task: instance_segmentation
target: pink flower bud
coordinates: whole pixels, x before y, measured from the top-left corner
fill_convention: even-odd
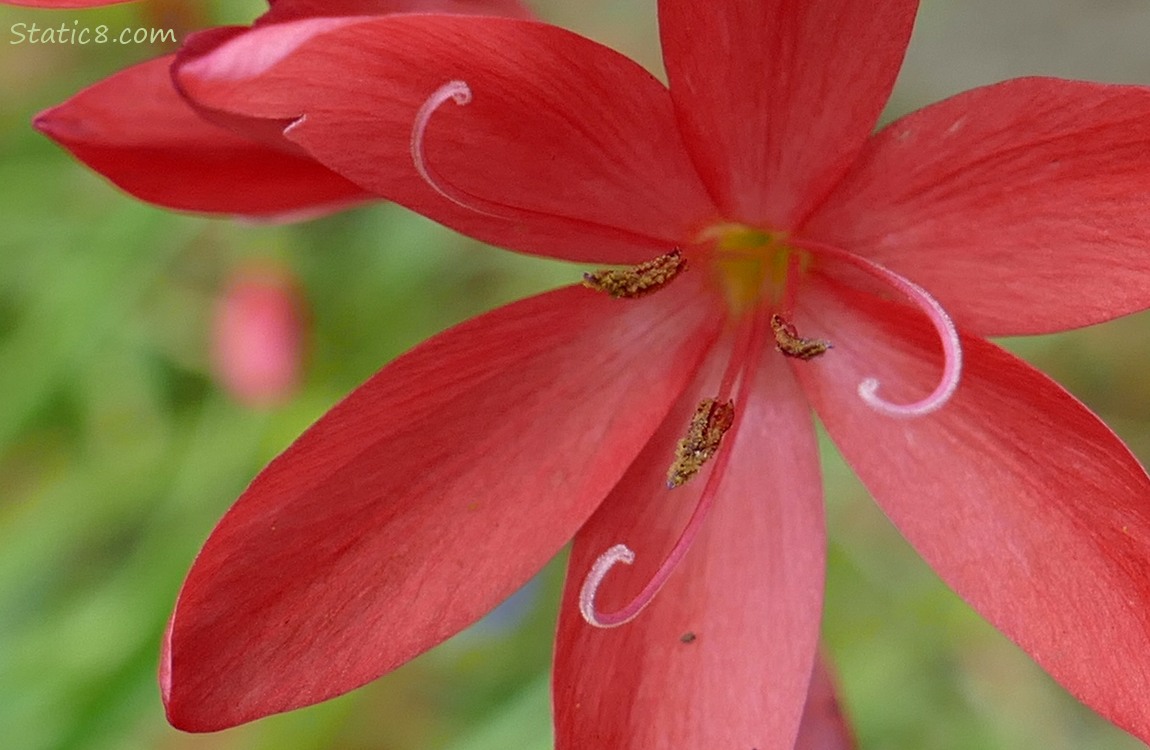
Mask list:
[[[256,408],[273,406],[290,398],[298,384],[302,358],[304,327],[301,311],[302,301],[290,273],[282,268],[266,266],[241,269],[233,273],[217,302],[212,337],[214,374],[222,387],[234,398],[245,405]]]

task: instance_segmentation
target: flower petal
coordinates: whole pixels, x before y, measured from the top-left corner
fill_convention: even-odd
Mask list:
[[[604,47],[555,27],[517,20],[433,15],[399,15],[367,19],[315,19],[264,27],[230,41],[206,55],[190,55],[177,64],[177,82],[199,105],[248,117],[295,121],[284,134],[325,164],[376,193],[480,239],[511,248],[544,255],[599,262],[639,262],[682,242],[716,214],[679,139],[667,90],[638,65]],[[450,81],[465,81],[473,98],[465,107],[448,101],[431,113],[419,143],[426,161],[449,190],[466,195],[467,209],[440,194],[418,173],[413,160],[413,131],[426,102]]]
[[[869,136],[888,97],[903,58],[917,10],[918,0],[888,0],[879,4],[860,0],[726,0],[702,3],[696,0],[659,0],[661,37],[672,94],[685,138],[706,184],[729,219],[789,230],[806,215],[844,173]]]
[[[1150,307],[1150,148],[1150,88],[1031,78],[1011,81],[966,92],[898,120],[875,136],[854,168],[803,232],[873,259],[928,289],[966,329],[990,336],[1043,333],[1087,325]]]
[[[948,584],[1078,698],[1142,740],[1150,738],[1150,593],[1150,479],[1131,453],[1102,422],[1054,382],[1010,354],[979,338],[964,338],[966,361],[963,379],[951,401],[934,414],[913,419],[884,418],[868,408],[854,392],[862,377],[877,376],[888,398],[911,397],[930,388],[942,364],[934,331],[903,307],[819,284],[808,290],[802,324],[834,341],[834,349],[811,366],[796,368],[805,391],[844,456],[898,528]]]
[[[714,335],[709,302],[686,279],[642,301],[620,301],[580,288],[565,289],[513,304],[441,334],[389,365],[327,414],[263,471],[211,534],[184,584],[170,625],[161,668],[161,682],[169,719],[177,728],[210,731],[323,700],[354,688],[394,668],[473,622],[530,578],[579,528],[626,469],[686,385]]]
[[[408,12],[435,13],[450,13],[464,15],[486,15],[528,19],[533,17],[533,13],[518,0],[269,0],[270,9],[256,23],[275,23],[312,17],[335,16],[377,16]]]
[[[661,592],[635,620],[611,630],[595,629],[581,618],[578,601],[581,583],[597,555],[623,541],[637,553],[633,566],[619,566],[607,575],[596,598],[601,609],[612,612],[626,602],[647,582],[673,544],[706,480],[703,474],[676,490],[666,490],[666,471],[698,398],[714,393],[702,387],[683,400],[608,499],[575,539],[558,629],[554,685],[557,745],[560,750],[679,748],[757,748],[761,750],[792,750],[798,730],[816,651],[823,587],[825,544],[819,462],[811,416],[790,373],[773,351],[751,394],[715,504],[701,533]]]
[[[837,695],[834,681],[825,656],[821,656],[816,660],[808,692],[807,700],[794,750],[854,750],[855,744],[852,733],[843,712]]]
[[[307,27],[313,30],[342,25],[340,18],[417,12],[422,13],[439,12],[460,15],[489,15],[531,19],[532,13],[516,0],[335,0],[320,2],[313,0],[276,0],[264,14],[255,20],[253,27],[259,27],[311,18],[315,23]],[[289,122],[282,120],[270,120],[246,117],[199,106],[193,101],[186,99],[195,111],[209,121],[265,144],[276,150],[306,155],[303,149],[285,137],[282,131]],[[179,52],[183,58],[205,56],[230,40],[250,32],[252,28],[233,26],[207,29],[188,36]]]
[[[172,209],[266,217],[312,215],[338,209],[374,196],[307,157],[244,138],[199,117],[175,91],[168,72],[174,56],[165,56],[128,68],[84,90],[36,118],[35,126],[69,150],[80,160],[134,196]]]

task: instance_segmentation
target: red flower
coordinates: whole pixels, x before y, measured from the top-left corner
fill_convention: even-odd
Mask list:
[[[633,267],[509,306],[441,334],[388,366],[320,420],[257,478],[208,539],[181,592],[165,643],[161,681],[171,721],[190,730],[211,730],[324,699],[377,677],[478,619],[575,537],[558,634],[554,689],[560,748],[790,748],[795,742],[816,650],[826,544],[812,408],[890,518],[948,583],[1079,698],[1142,739],[1150,738],[1150,478],[1114,434],[1060,386],[981,337],[1049,332],[1093,323],[1149,307],[1150,90],[1036,78],[971,90],[872,132],[901,62],[918,3],[850,0],[660,0],[660,25],[670,89],[615,52],[555,27],[515,20],[414,16],[306,20],[266,27],[186,54],[175,69],[180,88],[199,106],[256,127],[287,123],[284,138],[337,174],[468,234],[524,252]]]
[[[167,55],[130,67],[86,89],[64,103],[43,112],[34,120],[37,128],[72,152],[77,158],[137,198],[173,209],[298,221],[377,197],[322,165],[280,135],[278,125],[239,133],[228,117],[204,116],[179,95],[171,81],[170,67],[175,55]],[[530,15],[518,0],[276,0],[255,25],[259,27],[316,16],[362,16],[406,12],[484,13],[525,19]],[[217,44],[249,30],[241,27],[216,28],[195,38],[199,44]]]

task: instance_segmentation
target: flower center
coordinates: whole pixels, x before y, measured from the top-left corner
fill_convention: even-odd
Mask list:
[[[879,395],[880,381],[870,376],[858,383],[857,394],[873,410],[888,417],[918,418],[936,411],[948,402],[958,386],[962,368],[962,345],[957,329],[940,303],[923,288],[874,261],[838,247],[781,232],[735,223],[719,223],[705,229],[683,250],[677,247],[644,263],[627,268],[596,271],[584,275],[584,286],[620,299],[642,298],[663,288],[688,268],[708,268],[726,303],[735,341],[715,398],[702,399],[677,449],[667,477],[667,489],[677,488],[699,474],[705,462],[715,460],[693,513],[672,549],[649,582],[631,602],[616,612],[603,614],[595,606],[596,591],[614,565],[633,563],[636,554],[623,543],[611,547],[594,562],[579,593],[580,610],[589,625],[612,628],[633,619],[654,597],[695,539],[714,499],[731,452],[729,445],[736,436],[757,365],[773,332],[777,353],[805,362],[825,354],[833,346],[826,340],[802,337],[793,320],[798,286],[816,256],[832,266],[853,267],[901,295],[928,318],[939,335],[944,357],[942,376],[929,396],[911,403],[892,403]],[[638,245],[649,246],[651,238],[576,218],[563,218],[467,193],[441,178],[428,161],[425,146],[431,116],[449,100],[462,107],[472,102],[472,90],[464,80],[452,80],[436,89],[419,109],[412,125],[410,148],[413,166],[425,183],[445,200],[481,215],[515,221],[560,221],[571,231],[607,232]]]
[[[793,300],[795,283],[811,262],[811,254],[790,244],[785,233],[732,223],[715,224],[701,232],[697,239],[710,255],[714,277],[726,300],[732,317],[736,319],[755,308],[765,305],[775,309],[789,309]]]
[[[773,335],[777,353],[803,362],[823,356],[833,347],[829,341],[801,336],[792,320],[799,280],[809,268],[814,254],[856,267],[902,293],[931,320],[939,334],[945,357],[943,376],[930,396],[910,404],[890,403],[878,395],[879,380],[868,377],[858,384],[858,396],[875,410],[889,416],[908,418],[923,416],[943,407],[956,389],[961,368],[961,348],[958,334],[948,315],[925,290],[873,262],[835,248],[806,241],[788,242],[784,235],[739,225],[719,225],[703,233],[691,249],[710,267],[728,305],[736,339],[716,396],[700,401],[668,471],[667,489],[674,489],[693,479],[708,461],[716,461],[695,508],[674,545],[642,590],[619,610],[603,613],[596,606],[597,592],[610,570],[620,564],[633,565],[636,553],[625,544],[616,544],[596,558],[579,592],[579,610],[587,623],[600,629],[620,626],[635,618],[650,603],[690,548],[714,503],[731,451],[729,444],[737,435],[757,363],[764,354],[764,341]],[[638,297],[660,288],[687,266],[678,248],[671,253],[623,271],[601,271],[585,276],[585,285],[616,297]],[[732,433],[725,445],[723,440],[728,430]]]

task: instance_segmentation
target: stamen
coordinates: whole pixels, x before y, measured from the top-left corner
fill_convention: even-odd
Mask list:
[[[634,619],[654,598],[692,545],[712,507],[732,453],[731,449],[719,451],[716,444],[715,463],[696,506],[675,544],[647,584],[627,605],[612,613],[601,613],[596,610],[595,601],[598,589],[608,572],[618,563],[630,565],[634,562],[635,553],[623,543],[615,545],[599,556],[593,564],[580,590],[579,601],[580,612],[587,623],[595,627],[608,628],[620,626]],[[762,353],[762,344],[765,325],[757,315],[735,348],[735,358],[724,377],[724,383],[720,388],[720,399],[730,392],[730,385],[727,381],[731,370],[742,371],[735,402],[741,406],[731,414],[731,423],[728,427],[736,432],[741,421],[743,409],[754,380],[755,369]]]
[[[606,269],[584,274],[583,285],[593,290],[605,292],[615,298],[632,298],[644,296],[660,289],[672,280],[686,268],[686,261],[682,256],[680,249],[676,248],[670,252],[649,261],[624,269]]]
[[[692,478],[700,471],[704,464],[712,458],[719,448],[722,439],[733,423],[734,413],[734,404],[729,400],[722,403],[710,398],[701,401],[690,421],[686,436],[677,444],[674,461],[668,470],[667,483],[668,489],[673,489],[682,485]]]
[[[460,107],[471,103],[472,97],[471,89],[464,80],[452,80],[440,86],[421,106],[417,113],[413,124],[410,145],[411,157],[416,170],[427,184],[443,197],[464,208],[482,214],[499,218],[501,214],[489,212],[477,206],[474,197],[466,198],[440,178],[431,167],[426,157],[424,143],[428,124],[435,111],[449,100],[453,100]]]
[[[934,412],[947,403],[954,393],[960,381],[962,366],[962,350],[960,338],[952,320],[940,303],[921,287],[876,263],[838,248],[813,242],[803,241],[805,249],[824,254],[846,262],[893,286],[910,300],[913,305],[926,315],[938,333],[944,356],[944,367],[940,380],[932,392],[921,400],[907,404],[895,404],[880,397],[877,392],[881,384],[876,378],[869,377],[860,382],[857,388],[860,398],[875,410],[893,417],[918,417]]]
[[[818,339],[810,339],[799,337],[795,326],[778,314],[772,314],[770,321],[771,327],[774,332],[776,341],[776,349],[787,356],[806,361],[823,354],[833,346],[829,341]]]

